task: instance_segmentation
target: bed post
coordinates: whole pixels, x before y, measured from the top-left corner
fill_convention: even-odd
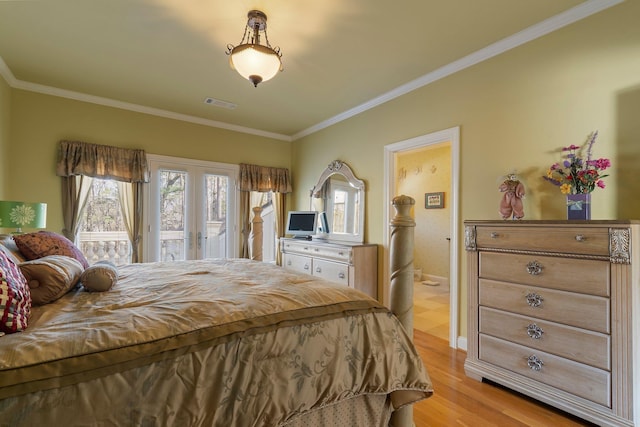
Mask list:
[[[254,214],[252,222],[251,230],[249,238],[250,259],[259,261],[263,261],[263,220],[261,216],[262,207],[253,207],[252,210]]]
[[[408,335],[413,339],[413,284],[414,234],[415,222],[410,215],[410,210],[415,204],[415,199],[405,195],[395,196],[392,202],[397,214],[390,222],[391,233],[390,244],[390,308],[403,325]],[[413,427],[413,406],[408,406],[395,412],[392,416],[389,426],[398,427]]]

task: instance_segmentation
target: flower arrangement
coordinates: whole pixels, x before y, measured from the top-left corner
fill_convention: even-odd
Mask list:
[[[605,158],[600,158],[596,160],[592,160],[592,150],[598,134],[596,130],[589,137],[586,144],[582,147],[575,145],[571,145],[562,149],[565,154],[562,163],[555,163],[548,170],[545,179],[554,184],[560,187],[560,191],[564,194],[578,194],[591,193],[596,187],[601,188],[605,188],[605,184],[602,179],[609,175],[601,173],[611,166],[610,160]],[[584,158],[583,151],[586,146],[586,159]]]

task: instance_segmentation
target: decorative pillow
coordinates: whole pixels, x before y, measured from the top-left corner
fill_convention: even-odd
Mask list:
[[[50,255],[65,255],[76,259],[86,268],[90,265],[82,253],[70,240],[63,236],[53,232],[47,231],[41,231],[39,232],[14,235],[14,240],[18,248],[27,260],[32,260],[44,257]]]
[[[28,286],[24,277],[17,266],[9,259],[3,251],[0,251],[0,332],[11,333],[22,331],[27,328],[28,320],[30,315],[32,303]]]
[[[13,235],[5,234],[0,234],[0,249],[4,250],[8,255],[10,254],[9,258],[13,260],[16,265],[22,262],[26,261],[25,257],[22,255],[13,239]]]
[[[70,290],[77,284],[84,269],[81,263],[75,259],[67,256],[59,255],[50,255],[38,259],[24,262],[19,265],[20,269],[26,280],[30,289],[32,301],[34,305],[42,305],[50,303],[60,298]]]
[[[85,269],[80,278],[80,281],[87,291],[103,292],[111,289],[118,279],[118,274],[117,267],[113,264],[107,261],[100,261]]]

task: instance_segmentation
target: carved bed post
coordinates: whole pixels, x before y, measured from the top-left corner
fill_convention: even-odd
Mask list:
[[[249,240],[250,255],[250,259],[259,261],[263,261],[263,220],[261,216],[262,207],[253,207],[252,209],[254,214]]]
[[[392,203],[397,213],[390,223],[391,230],[390,249],[390,309],[398,318],[404,327],[408,335],[413,339],[413,284],[414,234],[415,222],[410,215],[410,211],[415,202],[413,198],[405,195],[401,195],[394,198]],[[392,416],[390,425],[394,427],[408,427],[413,426],[413,407],[409,406],[396,411]]]

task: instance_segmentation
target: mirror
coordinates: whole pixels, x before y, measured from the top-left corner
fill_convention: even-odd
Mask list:
[[[317,183],[311,191],[311,198],[310,209],[322,212],[326,212],[329,231],[325,236],[330,240],[344,241],[362,243],[364,239],[364,222],[365,188],[364,182],[356,177],[348,165],[340,160],[333,160],[322,173]]]

